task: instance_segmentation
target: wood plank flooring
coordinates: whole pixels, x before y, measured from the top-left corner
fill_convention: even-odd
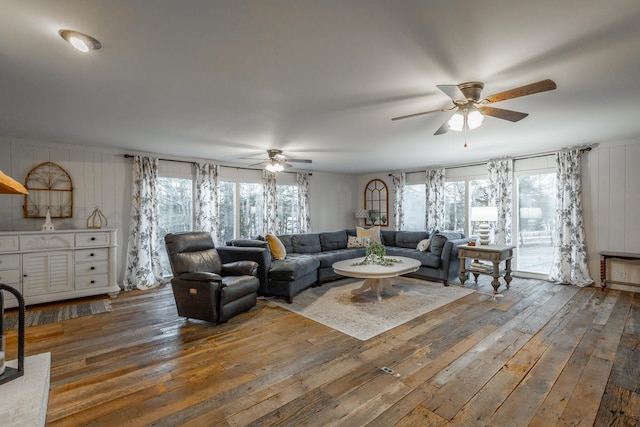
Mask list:
[[[640,294],[556,285],[541,281],[514,278],[510,290],[501,290],[503,298],[493,300],[488,278],[470,287],[479,291],[364,342],[261,300],[255,308],[218,327],[177,317],[170,286],[148,291],[126,292],[111,301],[115,311],[27,329],[26,351],[28,355],[49,351],[52,355],[51,386],[46,424],[53,426],[145,426],[460,426],[533,426],[576,425],[617,426],[640,425]],[[15,358],[16,334],[14,330],[7,333],[8,358]],[[390,367],[397,375],[382,372],[381,367]]]

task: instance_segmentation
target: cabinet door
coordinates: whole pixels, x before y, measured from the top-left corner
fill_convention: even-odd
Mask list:
[[[63,251],[59,252],[25,254],[23,257],[23,288],[25,297],[73,290],[73,252],[69,251]]]

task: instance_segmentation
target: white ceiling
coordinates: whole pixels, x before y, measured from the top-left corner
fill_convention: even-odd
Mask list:
[[[548,151],[564,147],[640,137],[640,0],[465,0],[461,1],[413,0],[232,0],[0,0],[0,135],[92,146],[99,146],[248,165],[256,161],[239,159],[248,156],[265,157],[267,148],[280,148],[292,157],[313,159],[313,163],[299,169],[358,174],[412,169]],[[433,135],[450,113],[439,113],[393,122],[392,117],[450,106],[450,100],[435,85],[477,81],[485,82],[483,96],[548,78],[557,82],[557,90],[505,101],[494,106],[530,113],[528,118],[516,123],[488,117],[483,126],[467,134],[468,148],[461,133]],[[86,55],[74,50],[58,36],[59,29],[75,29],[99,38],[104,48]]]

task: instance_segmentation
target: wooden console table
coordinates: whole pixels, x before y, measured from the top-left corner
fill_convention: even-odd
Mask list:
[[[460,259],[460,268],[459,279],[463,286],[468,277],[468,272],[472,273],[477,284],[479,274],[489,275],[493,277],[492,285],[497,295],[500,284],[498,279],[502,276],[502,272],[499,267],[501,262],[505,261],[504,279],[506,283],[506,288],[509,289],[511,280],[511,260],[513,256],[513,250],[516,246],[504,245],[479,245],[475,246],[461,245],[458,248],[458,255]],[[493,264],[487,268],[474,267],[474,264],[479,263],[480,260],[489,261]],[[469,269],[466,268],[466,259],[472,259],[474,260]]]
[[[640,254],[619,252],[612,252],[604,251],[600,253],[600,275],[601,287],[602,289],[606,288],[607,276],[607,259],[612,258],[626,260],[640,260]],[[611,283],[615,282],[614,280],[610,280]]]

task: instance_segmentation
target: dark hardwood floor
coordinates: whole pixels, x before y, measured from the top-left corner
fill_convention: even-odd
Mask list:
[[[49,351],[52,355],[51,384],[47,421],[52,426],[104,425],[215,426],[317,426],[340,425],[351,426],[537,426],[570,425],[626,426],[640,425],[640,294],[593,288],[584,289],[516,278],[502,299],[493,300],[488,279],[483,276],[476,292],[369,340],[363,342],[262,300],[255,308],[216,328],[204,322],[186,320],[177,316],[170,287],[124,293],[113,300],[113,312],[27,328],[27,355]],[[8,333],[9,358],[15,358],[15,331]],[[382,366],[392,368],[399,376],[383,373]]]

